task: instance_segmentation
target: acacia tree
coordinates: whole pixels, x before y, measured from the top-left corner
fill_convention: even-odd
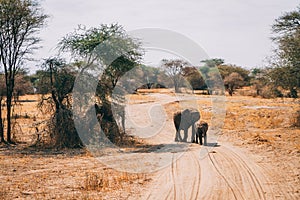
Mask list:
[[[271,63],[274,68],[271,72],[270,76],[275,84],[275,86],[279,86],[290,91],[290,97],[298,98],[297,91],[300,87],[300,6],[294,11],[285,13],[276,20],[272,27],[272,31],[275,35],[273,39],[278,45],[278,49],[275,50],[275,54],[277,58],[276,62]]]
[[[38,1],[32,0],[1,0],[0,3],[0,58],[1,66],[3,69],[5,78],[6,92],[7,126],[7,142],[12,143],[11,138],[11,118],[13,93],[15,85],[15,78],[22,67],[22,65],[32,51],[36,48],[36,44],[40,41],[35,35],[45,23],[47,15],[43,14]]]
[[[175,91],[176,92],[180,92],[179,88],[182,83],[182,80],[183,70],[188,64],[188,63],[182,60],[178,59],[173,59],[167,60],[169,59],[163,59],[161,62],[161,66],[164,70],[168,77],[172,79],[174,85]]]
[[[269,83],[268,71],[269,70],[265,69],[254,68],[253,70],[252,68],[250,75],[249,74],[250,79],[250,83],[256,91],[256,95],[261,95],[261,93],[264,87]]]
[[[229,76],[233,73],[237,73],[242,77],[245,82],[244,84],[247,85],[251,84],[250,83],[250,76],[249,78],[250,71],[241,67],[234,65],[219,65],[218,68],[219,71],[223,79],[224,79]]]
[[[108,25],[102,24],[100,27],[87,29],[81,26],[72,33],[63,38],[60,43],[61,51],[71,53],[74,60],[81,61],[82,65],[78,65],[79,70],[82,74],[97,65],[103,73],[99,80],[98,86],[96,90],[96,95],[101,105],[96,105],[96,112],[101,112],[102,118],[100,124],[105,133],[112,142],[116,142],[116,137],[120,135],[117,125],[113,115],[111,97],[112,99],[112,93],[121,76],[136,66],[137,66],[142,54],[140,48],[140,43],[128,35],[121,25],[115,24]]]
[[[242,76],[238,73],[236,72],[231,73],[229,76],[227,76],[225,77],[224,82],[225,86],[228,91],[230,96],[232,96],[234,92],[235,89],[241,86],[243,86],[244,82],[244,80]]]
[[[224,64],[224,59],[218,58],[214,58],[212,59],[208,59],[200,61],[205,64],[206,67],[213,68],[218,66]]]

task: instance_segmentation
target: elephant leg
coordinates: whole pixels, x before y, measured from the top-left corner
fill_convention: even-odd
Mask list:
[[[196,134],[195,138],[196,137],[195,143],[199,144],[198,143],[199,132],[197,130]]]
[[[193,123],[192,128],[192,132],[191,141],[194,142],[195,140],[195,126]],[[196,139],[197,141],[197,136]]]
[[[188,133],[188,129],[186,129],[188,128],[184,129],[184,135],[183,142],[187,142]]]
[[[195,133],[195,138],[192,139],[192,143],[198,143],[198,132],[196,131],[196,133]],[[196,129],[197,130],[197,129]]]
[[[181,143],[183,140],[180,133],[180,129],[178,132],[178,136]]]
[[[122,124],[123,132],[125,133],[126,132],[125,125],[125,116],[123,114],[122,119]]]
[[[175,142],[182,142],[183,139],[182,138],[180,134],[180,129],[176,131]]]
[[[179,130],[177,130],[176,133],[175,138],[175,142],[179,142],[179,138],[180,134],[179,135]]]
[[[199,135],[200,146],[201,145],[203,144],[202,141],[202,139],[203,135],[202,130]]]

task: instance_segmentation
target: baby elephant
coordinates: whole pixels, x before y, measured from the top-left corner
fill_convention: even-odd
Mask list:
[[[203,121],[197,123],[195,124],[196,128],[195,126],[196,134],[196,143],[198,143],[198,137],[199,139],[200,145],[202,145],[203,144],[202,141],[202,137],[204,137],[204,141],[204,145],[207,145],[207,137],[208,123]]]

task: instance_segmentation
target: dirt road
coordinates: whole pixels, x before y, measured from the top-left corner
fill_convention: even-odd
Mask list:
[[[143,199],[275,199],[272,190],[268,185],[268,181],[263,172],[258,166],[249,159],[240,153],[238,150],[226,145],[220,145],[202,158],[199,155],[199,148],[195,147],[192,148],[188,151],[179,159],[173,161],[171,165],[158,173],[159,178],[153,185]],[[206,147],[201,149],[204,150]]]
[[[273,183],[277,181],[272,179],[267,175],[273,172],[271,167],[262,166],[242,149],[232,146],[230,143],[222,142],[222,138],[213,138],[213,130],[209,130],[208,139],[208,146],[201,146],[196,144],[186,143],[174,143],[174,129],[172,120],[169,115],[158,109],[159,115],[154,113],[151,117],[151,108],[156,105],[162,106],[173,101],[178,101],[178,97],[171,96],[163,94],[152,94],[151,98],[157,98],[155,102],[148,102],[131,105],[127,116],[131,121],[127,126],[136,135],[145,138],[154,145],[160,144],[159,148],[154,148],[149,152],[129,154],[120,156],[119,159],[114,158],[110,164],[115,163],[122,164],[121,170],[136,170],[136,172],[155,172],[155,176],[152,183],[137,197],[132,195],[131,199],[176,199],[180,200],[187,199],[266,199],[297,199],[297,196],[287,194]],[[130,165],[127,164],[130,159]]]

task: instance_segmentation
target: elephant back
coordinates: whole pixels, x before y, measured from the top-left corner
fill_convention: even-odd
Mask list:
[[[190,121],[190,123],[194,123],[200,119],[200,114],[198,110],[193,108],[188,108],[190,109],[185,109],[182,113],[182,118],[188,121]]]
[[[176,129],[182,129],[190,127],[193,124],[200,119],[200,114],[198,110],[196,109],[184,109],[186,110],[176,112],[174,113],[173,118]]]

